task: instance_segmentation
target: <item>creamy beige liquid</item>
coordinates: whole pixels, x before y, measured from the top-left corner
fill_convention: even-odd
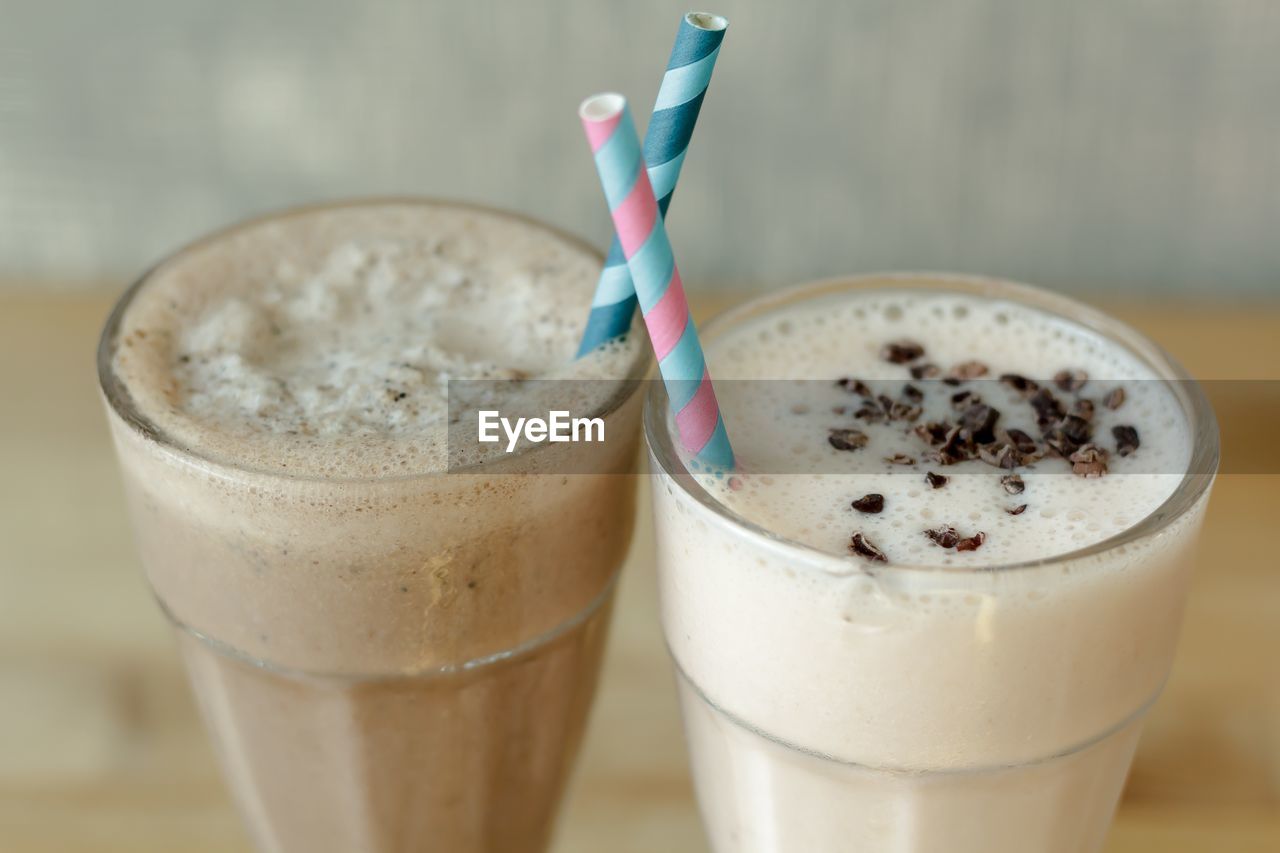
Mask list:
[[[548,445],[461,473],[444,473],[450,461],[446,386],[449,378],[626,377],[644,364],[641,343],[633,341],[575,363],[571,359],[599,266],[597,254],[539,226],[503,214],[431,204],[373,204],[304,212],[250,224],[182,251],[148,276],[108,333],[110,417],[143,562],[157,597],[177,626],[191,678],[237,801],[260,850],[293,853],[379,851],[540,851],[545,849],[593,694],[615,575],[629,541],[633,510],[633,455],[639,399],[593,382],[565,408],[603,412],[613,439],[601,445]],[[569,455],[591,457],[572,467],[601,473],[561,475]]]
[[[1064,562],[999,571],[995,567],[1059,555],[1103,541],[1155,513],[1183,479],[1191,448],[1190,430],[1174,396],[1136,356],[1085,328],[1005,299],[899,290],[888,280],[882,290],[845,292],[804,301],[709,336],[705,349],[742,474],[731,483],[706,477],[688,487],[663,474],[654,488],[664,627],[676,665],[699,800],[713,849],[721,853],[864,851],[868,853],[1089,853],[1101,847],[1147,709],[1170,670],[1191,550],[1204,502],[1153,536]],[[1068,404],[1081,397],[1095,400],[1094,433],[1114,452],[1111,426],[1134,425],[1143,438],[1139,450],[1123,458],[1112,452],[1109,473],[1098,480],[1075,476],[1065,459],[1048,456],[1020,469],[1026,488],[1014,497],[1000,485],[1006,471],[977,460],[941,466],[907,420],[870,425],[851,415],[861,402],[834,381],[846,377],[910,384],[909,364],[889,364],[879,354],[884,343],[906,338],[925,344],[924,362],[949,368],[979,358],[994,377],[1007,371],[1035,379]],[[992,380],[938,388],[935,379],[920,422],[939,414],[933,397],[970,388],[1002,411],[1000,425],[1036,430],[1034,414],[1018,396]],[[938,546],[923,531],[943,524],[986,539],[972,552]],[[838,451],[827,439],[832,427],[862,427],[870,439],[860,450]],[[1050,378],[1063,367],[1086,371],[1089,379],[1076,393],[1059,391]],[[849,552],[853,532],[866,535],[888,558],[881,564]],[[869,492],[884,496],[881,513],[859,513],[850,503]],[[1117,384],[1128,391],[1126,403],[1111,411],[1101,400]],[[950,478],[936,490],[924,478],[928,471]],[[897,452],[912,454],[913,465],[885,462]]]

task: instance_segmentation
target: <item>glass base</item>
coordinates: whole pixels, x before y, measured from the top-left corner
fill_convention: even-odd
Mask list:
[[[682,709],[698,799],[711,849],[717,853],[1071,853],[1094,853],[1101,849],[1141,731],[1143,713],[1098,740],[1071,753],[1020,766],[971,771],[881,770],[834,761],[788,747],[744,726],[707,702],[694,685],[678,672]]]
[[[264,853],[543,853],[549,844],[561,796],[579,745],[595,689],[611,607],[607,596],[602,606],[575,625],[542,644],[480,666],[429,675],[361,679],[348,676],[332,678],[273,670],[229,654],[185,630],[177,631],[188,672],[227,781],[257,848]]]

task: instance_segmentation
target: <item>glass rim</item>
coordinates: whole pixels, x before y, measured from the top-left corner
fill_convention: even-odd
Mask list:
[[[1164,502],[1131,527],[1085,547],[1034,559],[1001,564],[973,566],[920,563],[894,563],[879,571],[907,573],[989,574],[1046,567],[1086,559],[1159,534],[1203,499],[1216,476],[1220,457],[1219,431],[1215,414],[1200,384],[1162,347],[1127,324],[1078,300],[1033,286],[994,277],[931,271],[886,271],[824,278],[797,284],[747,300],[714,316],[699,328],[704,343],[719,332],[791,304],[842,293],[902,289],[1004,299],[1039,310],[1089,330],[1126,349],[1164,380],[1175,384],[1175,396],[1191,431],[1192,449],[1187,468],[1176,488]],[[709,494],[686,469],[675,446],[668,424],[668,400],[664,383],[652,382],[646,398],[642,421],[650,459],[697,504],[757,543],[786,552],[813,567],[839,573],[850,572],[850,559],[774,532],[738,514]]]
[[[398,207],[455,209],[483,214],[531,225],[581,251],[602,265],[605,254],[584,239],[529,215],[489,205],[456,199],[408,195],[379,195],[295,205],[244,218],[211,231],[184,244],[160,258],[131,283],[115,302],[101,330],[95,358],[99,390],[110,410],[132,434],[153,442],[181,461],[198,463],[217,469],[275,480],[305,483],[391,484],[454,474],[479,474],[508,461],[503,456],[438,470],[404,474],[337,476],[287,472],[249,465],[183,443],[165,431],[136,406],[125,383],[114,371],[113,359],[122,322],[134,299],[154,277],[189,254],[259,227],[336,211]],[[642,386],[651,359],[648,346],[636,347],[636,356],[625,377],[617,380],[622,387],[589,416],[607,418],[626,404]],[[528,447],[517,454],[522,458],[540,452],[548,452],[557,445],[547,443]],[[583,305],[584,317],[589,306]]]

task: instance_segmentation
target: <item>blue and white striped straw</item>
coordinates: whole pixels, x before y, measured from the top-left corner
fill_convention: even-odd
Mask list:
[[[644,161],[662,217],[666,215],[728,23],[724,17],[707,13],[691,12],[682,18],[668,64],[647,129],[643,146]],[[621,246],[615,234],[600,277],[578,353],[580,357],[629,330],[636,305],[635,287]]]

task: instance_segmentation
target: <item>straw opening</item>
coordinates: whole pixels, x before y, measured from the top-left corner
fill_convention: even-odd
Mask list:
[[[686,149],[693,132],[728,23],[724,17],[710,13],[692,11],[682,16],[654,107],[658,120],[650,126],[664,132],[646,133],[642,149],[653,189],[665,216],[678,181]],[[631,329],[637,301],[633,282],[625,261],[621,245],[615,235],[584,325],[578,351],[579,357],[587,355],[609,341],[626,335]],[[594,108],[589,112],[580,111],[580,118],[586,125],[599,129],[587,131],[593,148],[602,143],[603,129],[616,120],[612,115],[599,120],[591,118],[598,110]]]
[[[579,117],[585,121],[598,122],[613,118],[622,112],[626,104],[625,98],[621,94],[609,92],[591,96],[584,100],[579,107]]]
[[[725,17],[711,13],[699,12],[690,12],[685,16],[685,20],[692,26],[701,30],[713,32],[725,30],[729,24]]]

